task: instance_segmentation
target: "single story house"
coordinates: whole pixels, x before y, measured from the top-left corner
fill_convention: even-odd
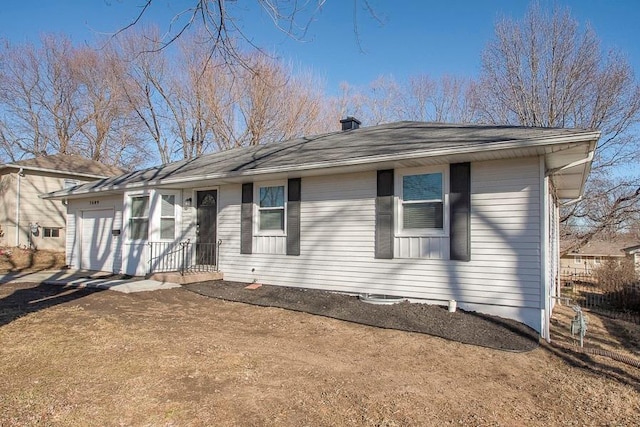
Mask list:
[[[19,246],[60,251],[64,250],[66,233],[65,224],[67,212],[64,200],[45,200],[38,198],[40,194],[62,189],[108,177],[123,174],[123,170],[75,155],[66,155],[58,154],[17,161],[0,165],[0,246]]]
[[[585,245],[568,250],[562,250],[566,246],[572,246],[571,242],[561,241],[561,255],[560,260],[561,274],[564,276],[576,275],[581,276],[589,276],[593,274],[594,270],[598,268],[608,261],[621,261],[631,254],[633,246],[629,246],[636,240],[631,240],[627,238],[622,238],[610,240],[602,239],[591,240]],[[631,252],[627,253],[627,247],[630,247]]]
[[[634,245],[625,247],[623,250],[627,256],[631,258],[634,264],[635,270],[639,275],[640,273],[640,244],[636,244]]]
[[[140,275],[163,270],[208,265],[220,270],[227,280],[311,288],[357,294],[405,297],[412,301],[443,303],[456,299],[459,308],[503,316],[524,322],[548,338],[548,324],[557,284],[559,263],[558,208],[561,203],[581,197],[600,132],[588,130],[400,122],[360,128],[357,119],[342,119],[343,131],[215,153],[139,171],[44,195],[48,199],[68,199],[67,255],[70,266]]]

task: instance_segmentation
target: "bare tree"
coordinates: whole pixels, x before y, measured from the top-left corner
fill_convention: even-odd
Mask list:
[[[125,166],[137,166],[144,157],[144,148],[133,127],[130,110],[124,109],[123,99],[117,85],[122,71],[118,63],[105,52],[99,53],[87,47],[75,48],[66,36],[42,35],[39,46],[29,43],[12,46],[5,42],[0,53],[4,66],[0,74],[0,104],[4,113],[0,122],[0,143],[4,156],[14,160],[22,157],[56,153],[66,154],[77,153],[110,164]]]
[[[2,58],[3,66],[0,81],[0,102],[5,113],[2,120],[2,135],[3,145],[11,158],[19,158],[26,154],[37,155],[48,152],[68,153],[72,139],[79,130],[83,120],[77,113],[76,97],[78,89],[71,76],[69,59],[73,49],[67,37],[42,36],[40,48],[30,43],[14,46],[5,42],[2,47]]]
[[[597,37],[589,27],[582,31],[566,9],[557,9],[547,12],[534,3],[522,21],[504,19],[496,24],[495,38],[484,51],[480,96],[481,120],[492,123],[550,127],[575,127],[601,130],[603,135],[597,147],[593,177],[599,181],[599,185],[590,185],[586,203],[574,205],[564,212],[565,224],[581,224],[583,242],[600,230],[625,223],[621,217],[635,211],[640,196],[638,176],[612,180],[607,178],[611,169],[638,158],[639,146],[632,128],[640,121],[640,90],[631,68],[624,56],[614,51],[603,54]],[[600,206],[596,201],[609,200]]]
[[[281,62],[260,54],[255,54],[245,61],[251,66],[241,75],[242,93],[237,106],[241,116],[241,125],[245,126],[239,141],[241,145],[256,145],[271,141],[279,141],[312,133],[320,129],[324,129],[325,125],[317,122],[320,112],[322,100],[322,94],[318,89],[319,83],[313,81],[310,74],[294,75],[292,68]]]
[[[158,28],[144,28],[134,32],[130,32],[119,37],[115,43],[108,47],[119,60],[125,69],[119,81],[121,90],[124,98],[148,136],[153,142],[162,163],[169,163],[172,159],[172,155],[177,149],[176,145],[170,136],[170,131],[167,126],[167,121],[172,116],[168,103],[171,99],[170,86],[172,69],[165,55],[155,51],[160,45]]]
[[[79,110],[86,121],[80,129],[81,136],[75,145],[75,150],[95,160],[108,164],[116,164],[128,167],[139,165],[145,159],[146,149],[139,135],[140,127],[127,100],[120,81],[126,75],[123,62],[110,51],[99,52],[89,47],[77,48],[73,57],[73,77],[80,87]]]
[[[330,108],[335,112],[334,115],[341,119],[348,116],[357,117],[364,120],[364,101],[362,93],[355,87],[346,82],[341,82],[339,95],[329,101],[331,106]]]
[[[392,76],[380,76],[364,88],[355,88],[345,83],[341,86],[341,95],[333,101],[342,117],[346,115],[357,115],[370,124],[379,124],[385,122],[407,120],[422,121],[467,123],[477,121],[478,115],[476,100],[476,85],[472,80],[446,75],[436,79],[424,74],[409,77],[406,82],[397,82]]]
[[[243,18],[247,13],[248,4],[225,0],[192,0],[186,3],[180,1],[180,9],[163,28],[163,36],[154,50],[161,50],[188,35],[190,31],[199,32],[204,35],[203,43],[207,46],[211,55],[215,54],[227,64],[248,64],[244,63],[246,51],[253,50],[264,53],[260,47],[255,44],[255,36],[250,25],[245,27]],[[296,40],[304,40],[313,21],[317,19],[327,0],[284,1],[278,0],[258,0],[253,3],[272,23],[274,27],[290,38]],[[352,0],[351,8],[354,37],[358,47],[362,50],[359,27],[362,14],[382,24],[384,20],[380,17],[368,0]],[[158,2],[151,0],[145,0],[138,13],[129,24],[117,30],[113,35],[117,37],[140,25]]]
[[[154,47],[154,51],[161,50],[187,35],[191,29],[207,36],[204,40],[211,54],[215,53],[220,58],[229,64],[241,62],[245,59],[242,51],[238,50],[236,42],[240,39],[254,47],[251,36],[247,34],[240,17],[246,13],[246,6],[233,2],[222,0],[192,0],[180,11],[173,16],[170,22],[164,27],[163,36],[160,40],[160,44]],[[274,26],[290,37],[300,39],[304,37],[313,19],[322,8],[326,0],[299,1],[257,0],[257,4],[272,21]],[[146,0],[130,24],[118,30],[115,35],[117,36],[137,26],[153,7],[153,0]]]
[[[476,84],[468,79],[447,75],[434,79],[426,75],[417,75],[409,78],[404,91],[404,115],[412,120],[442,122],[468,123],[477,121],[477,106],[475,102],[475,92]]]

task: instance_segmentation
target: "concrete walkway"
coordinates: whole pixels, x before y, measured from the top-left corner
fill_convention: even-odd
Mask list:
[[[11,282],[30,282],[41,283],[51,285],[56,285],[105,289],[126,293],[149,291],[175,288],[181,286],[179,284],[145,279],[141,277],[122,278],[122,276],[103,272],[75,270],[57,270],[55,271],[45,271],[29,273],[8,273],[0,274],[0,284]]]

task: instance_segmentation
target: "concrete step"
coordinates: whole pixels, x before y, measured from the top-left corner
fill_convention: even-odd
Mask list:
[[[186,284],[223,279],[223,273],[218,271],[219,272],[185,272],[184,276],[177,272],[164,272],[151,274],[148,278],[155,281],[177,283],[182,285]]]

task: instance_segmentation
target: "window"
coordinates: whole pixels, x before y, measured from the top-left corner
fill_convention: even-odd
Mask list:
[[[432,231],[444,231],[444,179],[442,171],[434,173],[410,174],[401,175],[400,212],[399,218],[401,231],[418,232],[422,233]]]
[[[149,212],[149,196],[135,196],[131,198],[131,215],[129,220],[130,236],[131,240],[148,240]]]
[[[579,255],[575,256],[574,257],[574,264],[582,264],[582,257]]]
[[[163,239],[173,240],[175,237],[175,226],[176,222],[175,213],[175,195],[161,195],[161,206],[160,229],[160,238]]]
[[[46,238],[59,238],[60,236],[60,228],[53,228],[43,227],[43,237]]]
[[[285,220],[285,204],[284,202],[285,186],[266,186],[264,187],[259,187],[259,191],[258,195],[259,199],[258,210],[259,210],[258,221],[258,227],[259,231],[279,231],[284,232]]]
[[[601,264],[601,257],[597,256],[598,257],[594,257],[594,264]]]

